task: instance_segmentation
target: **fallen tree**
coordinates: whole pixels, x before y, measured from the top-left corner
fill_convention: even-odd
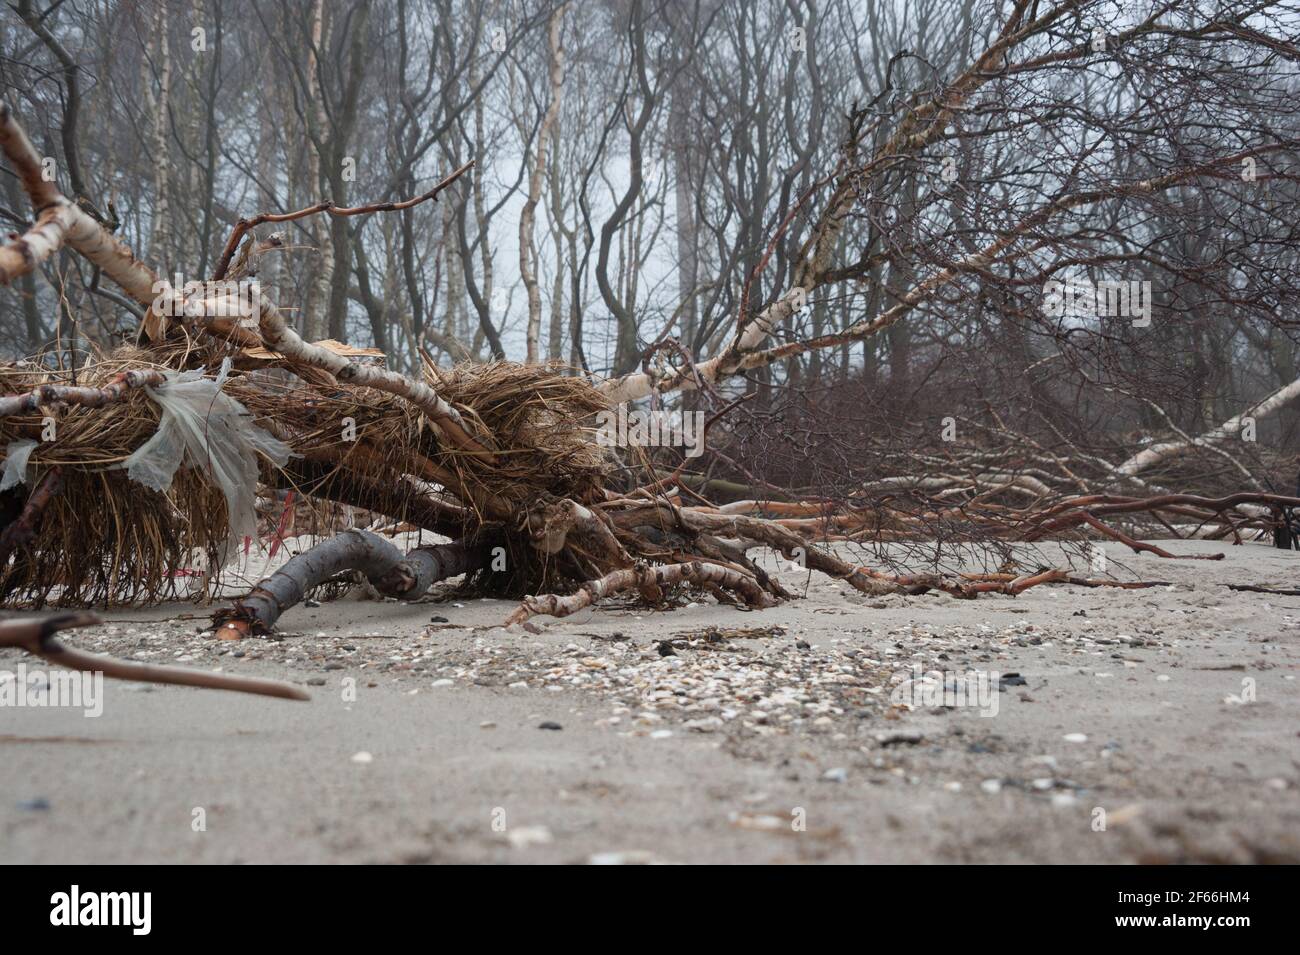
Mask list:
[[[291,450],[277,465],[262,454],[258,464],[261,481],[384,513],[413,527],[453,537],[453,543],[401,552],[390,542],[360,531],[347,531],[295,557],[214,619],[224,637],[266,631],[310,590],[346,571],[361,572],[383,595],[414,600],[443,578],[475,574],[498,592],[527,594],[509,624],[540,614],[564,616],[605,596],[630,590],[653,603],[675,588],[691,586],[743,607],[762,608],[792,596],[750,556],[754,548],[769,549],[869,594],[943,592],[966,598],[989,592],[1015,594],[1040,584],[1116,585],[1050,568],[996,575],[893,574],[844,561],[829,544],[882,529],[881,508],[755,501],[717,507],[689,489],[680,469],[667,477],[618,489],[613,454],[594,439],[594,417],[633,384],[596,386],[548,367],[499,364],[440,369],[428,363],[423,381],[410,379],[330,345],[302,342],[264,293],[241,321],[234,319],[236,290],[210,284],[180,290],[157,278],[95,220],[73,214],[41,220],[38,251],[66,243],[93,252],[102,270],[148,310],[142,330],[150,345],[120,351],[80,370],[79,386],[56,384],[38,369],[13,368],[6,375],[12,397],[0,398],[0,426],[9,442],[32,439],[49,413],[59,410],[58,436],[29,463],[46,471],[0,541],[21,554],[4,568],[4,592],[37,603],[161,597],[201,550],[216,580],[232,515],[231,495],[214,493],[222,482],[193,453],[155,504],[122,469],[150,439],[183,375],[227,360],[235,367],[214,384],[263,434]],[[1296,506],[1300,499],[1244,495],[1232,500],[1058,498],[1036,477],[985,470],[975,485],[1030,493],[1033,504],[1015,513],[991,501],[979,507],[943,500],[945,480],[921,479],[910,490],[936,494],[933,514],[894,514],[901,533],[923,534],[927,521],[961,518],[1007,539],[1033,540],[1083,526],[1134,548],[1142,546],[1101,522],[1107,514],[1169,511],[1231,528],[1264,527],[1259,516],[1233,511],[1245,505]],[[0,144],[30,190],[39,216],[68,202],[32,173],[37,158],[6,109],[0,113]],[[700,386],[741,365],[768,321],[761,317],[741,328],[723,360],[701,370]],[[30,233],[3,247],[6,279],[37,262]],[[501,572],[487,570],[492,546],[508,555]],[[86,538],[86,513],[108,522]],[[416,201],[433,200],[461,170]],[[886,480],[873,490],[888,494],[902,485]],[[252,228],[241,222],[227,250]]]
[[[176,288],[41,174],[37,155],[7,107],[0,107],[0,146],[32,203],[34,222],[0,249],[0,284],[14,281],[66,246],[87,258],[144,312],[137,343],[80,366],[75,386],[56,369],[18,363],[4,369],[0,426],[16,481],[32,483],[4,530],[0,589],[7,600],[71,605],[174,596],[179,574],[201,573],[210,593],[232,544],[231,529],[249,526],[255,484],[372,510],[452,543],[402,552],[374,536],[350,531],[298,555],[216,618],[224,636],[264,631],[307,592],[344,572],[361,572],[382,594],[416,600],[437,580],[463,574],[479,585],[524,598],[509,623],[541,614],[564,615],[617,592],[660,603],[674,590],[691,587],[742,607],[761,608],[792,597],[751,553],[764,549],[867,593],[1017,594],[1039,585],[1144,586],[1076,576],[1063,568],[1027,567],[990,574],[895,573],[844,559],[837,541],[922,539],[936,526],[978,540],[1108,539],[1135,550],[1172,556],[1113,524],[1140,514],[1178,536],[1170,520],[1193,521],[1211,537],[1274,531],[1300,499],[1271,494],[1120,496],[1111,487],[1171,454],[1162,443],[1117,466],[1088,455],[1071,461],[1031,450],[1014,461],[977,445],[919,462],[921,473],[883,476],[837,499],[794,493],[721,506],[695,488],[685,463],[664,474],[637,447],[609,448],[597,439],[599,416],[623,403],[690,392],[724,418],[736,404],[726,385],[825,350],[853,347],[965,288],[1033,287],[1080,258],[1070,242],[1053,242],[1096,208],[1153,201],[1201,183],[1234,180],[1243,162],[1263,160],[1288,148],[1278,138],[1228,150],[1189,152],[1156,173],[1097,180],[1068,177],[1046,192],[1032,187],[995,222],[969,229],[961,214],[934,240],[894,229],[881,205],[906,177],[918,178],[990,89],[1033,90],[1029,79],[1066,67],[1085,69],[1098,57],[1095,41],[1063,33],[1079,5],[1016,2],[993,43],[953,81],[853,108],[837,167],[789,207],[745,285],[737,315],[722,328],[715,353],[698,362],[665,331],[644,353],[640,369],[597,382],[552,366],[501,362],[438,367],[427,355],[420,375],[403,375],[385,366],[382,354],[302,339],[266,289],[233,282],[257,243],[255,227],[314,216],[363,217],[434,202],[469,170],[464,165],[427,192],[401,201],[338,208],[328,201],[293,212],[241,218],[223,248],[213,279]],[[1246,11],[1189,30],[1162,22],[1160,10],[1108,38],[1115,49],[1142,44],[1233,42],[1294,56],[1291,42],[1256,32]],[[838,331],[796,335],[793,319],[814,292],[856,283],[876,284],[889,304]],[[762,294],[763,273],[776,251],[791,246],[785,287]],[[879,271],[905,263],[913,277],[906,288],[884,288]],[[1261,414],[1286,400],[1285,389],[1255,408]],[[861,226],[861,249],[849,240],[849,225]],[[51,417],[58,437],[38,441]],[[1103,471],[1108,482],[1086,480],[1087,469]],[[1231,423],[1197,443],[1215,444]],[[193,393],[221,410],[203,412]],[[1031,113],[1032,101],[1003,111]]]

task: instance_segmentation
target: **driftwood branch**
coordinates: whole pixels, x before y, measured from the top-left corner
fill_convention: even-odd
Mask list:
[[[292,558],[230,607],[214,615],[218,636],[223,639],[239,639],[251,633],[267,633],[286,610],[300,602],[309,590],[346,571],[360,571],[381,594],[400,599],[416,599],[437,581],[473,571],[483,566],[483,551],[458,542],[417,548],[405,554],[389,541],[367,531],[353,529],[341,533]]]
[[[661,600],[663,588],[689,582],[702,586],[710,585],[734,592],[750,607],[759,608],[772,606],[777,602],[765,592],[755,579],[732,569],[701,561],[681,563],[653,566],[643,563],[630,568],[624,568],[583,584],[575,593],[566,596],[548,595],[528,596],[506,622],[507,626],[523,622],[535,615],[568,616],[609,595],[635,589],[649,601]]]
[[[56,665],[85,672],[101,672],[107,677],[132,681],[220,689],[295,700],[309,700],[310,696],[297,686],[279,681],[235,676],[176,667],[152,665],[120,660],[105,655],[93,654],[62,645],[55,637],[58,632],[73,628],[96,625],[103,621],[96,615],[86,611],[48,617],[6,621],[0,622],[0,646],[19,647],[36,656]]]

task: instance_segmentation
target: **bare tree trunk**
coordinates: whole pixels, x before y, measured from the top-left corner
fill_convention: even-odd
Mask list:
[[[169,46],[167,4],[159,3],[156,25],[157,54],[159,69],[159,92],[156,100],[151,103],[153,115],[152,147],[154,202],[151,239],[149,245],[149,258],[158,263],[166,272],[171,262],[170,210],[168,196],[171,155],[167,146],[168,116],[170,105],[171,61]],[[151,90],[151,83],[145,87]]]
[[[476,176],[471,184],[473,209],[478,236],[482,278],[481,292],[488,323],[496,322],[496,317],[491,314],[494,297],[494,271],[485,196],[481,177]],[[485,156],[484,140],[485,132],[483,103],[481,97],[474,102],[474,127],[475,161],[482,162]],[[471,66],[470,79],[472,85],[478,81],[477,70]],[[476,335],[475,350],[479,350],[480,342]],[[486,331],[481,321],[479,330]]]
[[[550,101],[539,128],[536,155],[529,180],[528,191],[519,221],[519,249],[521,278],[526,289],[528,315],[526,337],[526,362],[535,364],[539,359],[541,320],[541,297],[535,270],[536,252],[533,241],[533,226],[535,210],[540,200],[547,169],[547,156],[550,138],[561,108],[564,76],[564,54],[561,44],[561,35],[567,4],[563,4],[551,16],[549,29],[550,71]]]
[[[696,340],[698,311],[695,299],[699,272],[699,265],[695,205],[696,197],[692,188],[689,144],[690,136],[688,104],[684,90],[680,86],[673,89],[669,118],[674,181],[674,207],[678,269],[678,295],[682,311],[680,319],[680,338],[688,344]]]
[[[442,205],[441,215],[442,243],[441,252],[444,258],[446,281],[445,312],[443,332],[449,340],[464,341],[469,329],[466,300],[465,283],[461,258],[455,251],[456,235],[455,213],[452,203]]]
[[[325,337],[325,312],[329,298],[334,268],[334,257],[330,243],[329,224],[321,217],[313,217],[310,223],[311,243],[319,260],[314,266],[304,305],[301,325],[305,340],[315,341]],[[310,123],[323,130],[325,120],[319,84],[319,55],[324,37],[324,0],[315,0],[312,11],[311,46],[308,51],[306,69]],[[323,182],[320,153],[313,143],[307,147],[307,185],[310,190],[309,203],[323,200]]]

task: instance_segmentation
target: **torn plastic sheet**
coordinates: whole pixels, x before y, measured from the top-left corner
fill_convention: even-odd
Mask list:
[[[32,452],[38,444],[35,440],[27,439],[21,439],[9,443],[7,447],[3,473],[0,477],[0,492],[6,491],[20,483],[26,483],[26,475],[29,459]]]
[[[258,452],[280,467],[287,463],[291,453],[290,447],[253,423],[252,415],[245,406],[220,390],[228,377],[231,361],[226,358],[216,379],[205,378],[203,369],[168,375],[167,383],[145,389],[162,411],[157,432],[122,463],[131,479],[163,493],[170,489],[176,470],[183,464],[202,470],[222,490],[227,504],[230,533],[227,543],[257,534],[255,503],[259,475]]]

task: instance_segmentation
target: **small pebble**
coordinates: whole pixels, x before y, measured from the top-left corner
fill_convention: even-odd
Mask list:
[[[525,826],[511,829],[507,834],[507,839],[513,848],[521,849],[536,845],[553,843],[553,836],[548,828],[544,826]]]
[[[916,745],[922,742],[924,738],[923,734],[917,731],[897,731],[893,732],[881,732],[874,734],[877,741],[883,748],[897,745]]]
[[[649,865],[658,863],[656,857],[650,852],[643,850],[633,850],[624,852],[606,852],[592,854],[588,860],[588,864],[593,865]]]

